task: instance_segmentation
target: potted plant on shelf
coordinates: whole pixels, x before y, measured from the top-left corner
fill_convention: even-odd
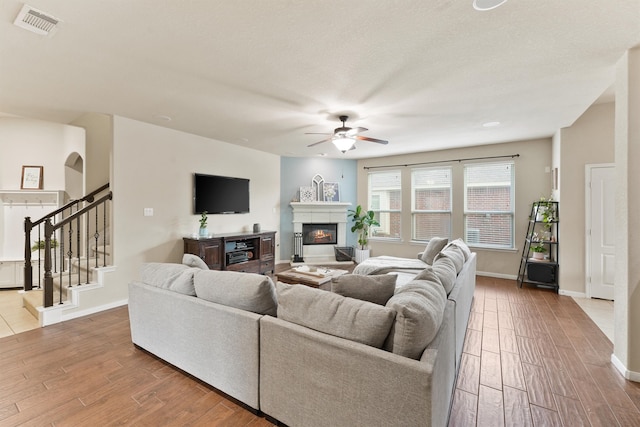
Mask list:
[[[207,215],[207,211],[203,211],[205,212],[202,212],[201,217],[199,220],[200,227],[199,230],[199,236],[202,237],[208,237],[207,222],[208,218]]]
[[[368,247],[368,240],[370,228],[372,226],[380,226],[379,222],[375,218],[375,214],[372,210],[366,211],[363,210],[361,205],[358,205],[355,210],[348,210],[348,217],[351,218],[354,223],[350,230],[358,234],[358,246],[355,251],[356,262],[359,263],[369,258],[370,251]]]
[[[531,251],[533,252],[532,258],[538,260],[542,260],[544,259],[544,255],[547,251],[546,247],[541,243],[539,243],[531,247]]]

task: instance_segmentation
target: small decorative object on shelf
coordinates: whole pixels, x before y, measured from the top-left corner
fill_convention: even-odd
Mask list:
[[[528,227],[523,248],[517,282],[519,287],[524,283],[536,286],[551,288],[557,292],[559,288],[558,277],[558,257],[559,245],[558,241],[559,213],[559,203],[550,199],[542,198],[532,204]]]
[[[304,187],[300,187],[300,202],[312,202],[316,201],[315,192],[315,190],[311,187],[306,187],[302,186]]]
[[[202,212],[201,217],[199,220],[200,225],[199,232],[199,236],[202,237],[206,237],[208,236],[207,223],[208,218],[207,215],[207,211],[203,211],[205,212]]]

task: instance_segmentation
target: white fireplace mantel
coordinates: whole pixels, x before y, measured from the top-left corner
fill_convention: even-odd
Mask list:
[[[293,210],[293,223],[294,233],[302,233],[302,224],[327,223],[333,223],[337,224],[337,246],[346,246],[347,212],[352,203],[344,202],[291,202],[290,204]],[[306,264],[321,264],[336,263],[335,254],[333,245],[303,245],[303,256]]]

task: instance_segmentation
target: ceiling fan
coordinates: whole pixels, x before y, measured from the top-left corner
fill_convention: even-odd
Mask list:
[[[369,130],[367,128],[359,127],[352,128],[346,127],[345,123],[348,119],[348,116],[344,115],[338,117],[342,123],[342,127],[336,128],[333,133],[305,133],[308,134],[315,134],[332,135],[330,137],[307,146],[312,147],[331,140],[337,148],[342,152],[345,153],[350,150],[355,149],[355,141],[358,140],[373,142],[386,145],[389,141],[358,135],[362,132]]]

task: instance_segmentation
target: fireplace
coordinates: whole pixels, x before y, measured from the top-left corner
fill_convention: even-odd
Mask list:
[[[347,211],[352,203],[338,202],[290,202],[293,211],[294,251],[291,264],[302,263],[316,265],[338,264],[350,262],[336,260],[334,247],[346,247],[347,225]]]
[[[337,223],[305,223],[302,225],[303,241],[303,245],[337,245]]]

